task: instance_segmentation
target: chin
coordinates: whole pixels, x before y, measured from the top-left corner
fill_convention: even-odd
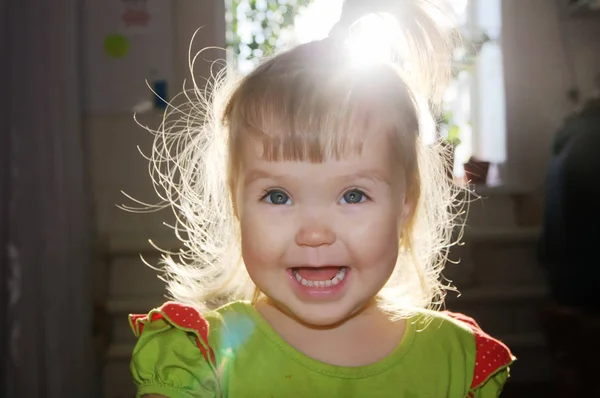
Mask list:
[[[337,301],[326,303],[307,303],[300,301],[296,301],[288,305],[284,305],[286,312],[294,318],[308,326],[321,327],[332,327],[341,324],[359,313],[364,306],[359,304],[353,305]]]
[[[303,314],[293,313],[294,317],[300,321],[308,326],[321,327],[331,327],[342,323],[352,316],[349,314]]]

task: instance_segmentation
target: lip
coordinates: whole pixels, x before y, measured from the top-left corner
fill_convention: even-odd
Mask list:
[[[320,300],[329,300],[338,298],[342,293],[348,281],[352,276],[351,268],[347,267],[346,275],[343,280],[336,285],[333,285],[329,287],[311,287],[302,285],[294,276],[291,267],[287,270],[290,282],[295,292],[300,296],[307,299]]]

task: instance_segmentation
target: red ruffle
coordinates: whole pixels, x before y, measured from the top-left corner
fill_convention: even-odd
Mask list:
[[[474,374],[471,386],[471,390],[477,389],[487,382],[494,374],[510,365],[515,359],[510,350],[505,344],[485,333],[480,327],[474,319],[463,314],[444,311],[448,316],[469,326],[474,334],[476,345],[476,360]]]
[[[142,334],[145,325],[156,320],[163,319],[177,328],[195,335],[197,344],[205,359],[214,366],[216,366],[216,360],[214,352],[209,345],[209,323],[194,307],[174,302],[167,302],[160,307],[152,310],[146,315],[131,314],[129,317],[130,324],[137,338]]]

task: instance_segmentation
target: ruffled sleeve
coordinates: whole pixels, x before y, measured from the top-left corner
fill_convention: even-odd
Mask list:
[[[476,353],[476,359],[472,381],[468,395],[469,398],[498,398],[509,376],[509,368],[516,359],[513,355],[508,347],[500,341],[485,333],[476,322],[475,320],[462,314],[447,312],[448,315],[468,326],[473,333],[475,339]]]
[[[496,398],[500,397],[500,395],[507,380],[509,376],[509,371],[508,367],[498,370],[483,383],[478,387],[470,392],[469,398]]]
[[[137,388],[137,398],[151,394],[161,395],[170,398],[214,398],[220,396],[218,381],[216,377],[216,363],[213,350],[209,345],[208,336],[209,324],[195,308],[175,303],[167,303],[161,307],[153,310],[147,315],[130,315],[130,324],[138,340],[133,353],[130,366],[133,378]]]

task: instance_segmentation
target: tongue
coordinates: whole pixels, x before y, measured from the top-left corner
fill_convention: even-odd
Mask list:
[[[317,281],[323,281],[330,280],[335,277],[335,276],[341,267],[321,267],[317,268],[305,267],[300,267],[296,269],[296,270],[301,277],[308,280]]]

